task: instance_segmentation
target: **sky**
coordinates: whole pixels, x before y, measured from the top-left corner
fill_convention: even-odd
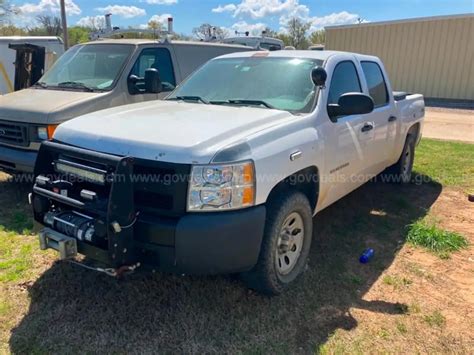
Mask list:
[[[164,23],[170,15],[174,18],[174,31],[180,33],[191,34],[193,28],[205,23],[225,28],[231,32],[237,31],[258,33],[267,26],[277,31],[284,30],[288,18],[297,17],[311,23],[311,32],[329,25],[352,24],[360,19],[371,22],[409,18],[468,13],[474,13],[474,0],[135,0],[66,0],[69,26],[80,25],[87,25],[91,19],[102,18],[105,13],[112,13],[112,25],[124,28],[131,26],[135,28],[144,27],[151,19]],[[11,3],[20,9],[21,13],[11,21],[19,26],[34,25],[34,18],[41,14],[50,14],[59,15],[58,0],[10,0]]]

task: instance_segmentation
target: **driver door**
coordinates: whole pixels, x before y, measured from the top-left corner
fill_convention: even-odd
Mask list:
[[[325,131],[327,132],[326,151],[327,180],[329,183],[327,196],[323,205],[329,205],[367,181],[365,171],[368,163],[367,159],[373,137],[373,132],[367,131],[365,127],[370,124],[368,115],[358,115],[342,116],[332,119],[328,117]],[[363,93],[360,77],[356,63],[351,60],[346,60],[338,63],[334,69],[329,88],[326,105],[338,103],[339,97],[344,94],[352,92]]]
[[[145,92],[145,85],[144,80],[140,80],[135,84],[128,83],[131,102],[140,102],[152,100],[161,99],[165,97],[175,88],[176,84],[175,74],[173,62],[171,54],[168,48],[160,47],[156,47],[154,48],[147,48],[143,49],[136,60],[128,77],[134,75],[141,79],[144,78],[146,70],[152,68],[158,70],[163,84],[163,91],[158,94]]]

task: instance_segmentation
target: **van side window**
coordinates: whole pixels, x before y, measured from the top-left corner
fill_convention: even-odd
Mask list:
[[[328,97],[328,104],[337,104],[340,96],[346,93],[353,92],[362,92],[359,77],[355,66],[352,61],[344,61],[339,63],[334,70],[330,86]]]
[[[148,48],[143,50],[134,65],[130,75],[135,75],[141,78],[143,78],[147,69],[153,68],[158,69],[163,86],[163,91],[173,91],[176,85],[173,64],[169,50],[165,48]]]
[[[381,69],[377,63],[373,62],[369,62],[361,62],[361,65],[366,78],[369,90],[369,94],[374,101],[374,106],[379,107],[388,104],[389,100],[389,96],[386,83]]]

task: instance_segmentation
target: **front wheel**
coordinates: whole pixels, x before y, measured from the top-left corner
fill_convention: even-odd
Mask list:
[[[250,271],[242,274],[242,278],[249,288],[268,295],[278,295],[303,272],[307,261],[312,239],[312,213],[310,205],[306,196],[299,192],[287,192],[276,197],[267,204],[267,217],[259,259],[256,266]]]

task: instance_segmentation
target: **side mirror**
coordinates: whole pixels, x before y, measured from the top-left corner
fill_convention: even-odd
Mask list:
[[[328,113],[331,119],[337,118],[335,117],[352,115],[365,114],[372,112],[374,108],[374,104],[373,100],[370,96],[360,93],[348,93],[341,95],[338,101],[338,104],[328,104]]]
[[[162,84],[158,70],[154,68],[150,68],[145,71],[145,75],[144,79],[145,83],[145,92],[148,93],[158,93],[162,92]]]
[[[315,67],[317,68],[313,68],[311,74],[312,80],[315,85],[318,86],[324,87],[327,79],[327,73],[325,69],[321,67]]]

